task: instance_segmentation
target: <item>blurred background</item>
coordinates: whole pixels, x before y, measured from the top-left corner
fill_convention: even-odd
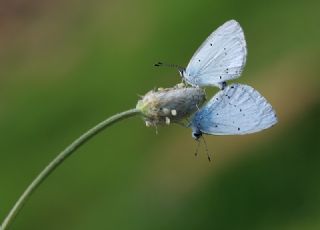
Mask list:
[[[320,102],[319,92],[320,26],[320,1],[225,1],[221,0],[181,1],[154,1],[140,0],[98,1],[72,0],[68,1],[4,0],[0,2],[0,217],[1,221],[29,183],[58,153],[83,132],[110,115],[135,107],[138,97],[155,87],[169,87],[181,81],[176,69],[156,68],[152,64],[161,61],[186,66],[194,52],[212,31],[229,19],[238,19],[244,30],[248,47],[248,58],[243,76],[235,81],[253,86],[273,105],[279,118],[279,123],[271,129],[255,134],[243,136],[207,136],[208,147],[213,154],[213,162],[208,163],[203,146],[198,157],[193,156],[196,144],[191,137],[191,130],[175,125],[160,127],[158,136],[153,128],[146,128],[140,117],[131,118],[113,126],[93,139],[59,167],[31,197],[10,229],[82,230],[95,229],[259,229],[267,230],[320,229]],[[208,89],[211,96],[217,89]]]

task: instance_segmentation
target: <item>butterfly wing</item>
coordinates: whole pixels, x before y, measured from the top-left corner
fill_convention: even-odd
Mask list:
[[[194,86],[212,86],[212,85],[220,87],[222,82],[236,78],[240,76],[246,62],[247,50],[243,31],[238,22],[234,20],[229,20],[217,29],[205,40],[192,57],[185,71],[183,72],[183,76],[188,83]]]
[[[228,86],[223,90],[219,92],[204,106],[194,115],[192,122],[192,128],[207,134],[224,135],[247,134],[257,132],[270,127],[277,122],[277,117],[272,107],[261,94],[251,87],[247,85],[237,84],[233,84]]]

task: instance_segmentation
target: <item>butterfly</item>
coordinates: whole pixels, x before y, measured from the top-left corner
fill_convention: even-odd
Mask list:
[[[226,85],[226,81],[238,78],[241,74],[246,63],[247,50],[246,43],[243,31],[239,23],[233,19],[225,23],[214,31],[202,44],[194,54],[186,68],[175,65],[167,65],[159,62],[154,66],[166,66],[177,67],[182,78],[189,84],[193,86],[198,86],[202,87],[207,86],[216,86],[222,89]]]
[[[191,121],[188,126],[192,129],[192,137],[199,142],[198,143],[195,153],[197,156],[201,138],[205,145],[208,160],[211,161],[211,159],[205,139],[203,138],[203,134],[218,135],[241,135],[253,133],[269,128],[277,123],[277,117],[272,107],[260,93],[250,86],[242,84],[232,84],[227,86],[223,90],[222,89],[194,114]]]
[[[277,117],[272,107],[260,93],[250,86],[242,84],[231,84],[220,91],[195,113],[189,125],[192,129],[192,137],[197,140],[201,137],[203,133],[215,135],[240,135],[254,133],[268,128],[277,123]]]

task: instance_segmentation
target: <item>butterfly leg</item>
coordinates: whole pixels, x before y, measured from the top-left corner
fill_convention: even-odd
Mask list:
[[[196,106],[196,107],[199,112],[200,109],[197,103]]]
[[[187,123],[186,127],[189,127],[191,125],[191,121],[187,118],[185,118],[185,119]]]
[[[225,82],[219,83],[219,87],[221,90],[225,90],[224,89],[227,85],[228,84],[224,81]]]
[[[198,156],[198,152],[200,145],[200,139],[195,140],[197,141],[197,145],[195,153],[196,158]]]
[[[211,156],[208,149],[207,144],[204,137],[202,136],[203,141],[204,141],[206,153],[207,153],[207,157],[209,162],[211,162]]]

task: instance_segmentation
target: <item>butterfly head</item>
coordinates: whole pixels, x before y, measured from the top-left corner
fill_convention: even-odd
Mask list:
[[[182,78],[184,78],[185,70],[185,68],[180,68],[182,67],[178,68],[179,73]]]
[[[203,133],[198,129],[193,129],[192,131],[192,135],[193,139],[197,140],[201,137]]]

